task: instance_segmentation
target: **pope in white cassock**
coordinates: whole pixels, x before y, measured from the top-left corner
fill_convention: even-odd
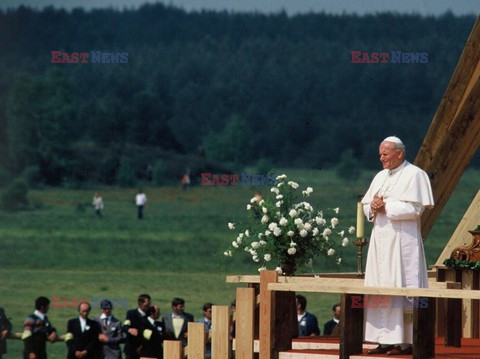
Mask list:
[[[370,240],[365,273],[365,286],[390,287],[405,287],[424,288],[428,287],[426,262],[421,232],[420,219],[425,208],[432,208],[434,204],[429,178],[424,171],[405,160],[405,147],[399,138],[390,135],[381,143],[379,149],[380,160],[384,169],[375,176],[362,201],[364,212],[368,220],[374,224]],[[392,300],[385,307],[369,308],[365,307],[365,340],[381,344],[375,349],[371,350],[368,354],[385,354],[389,355],[410,354],[413,334],[412,313],[399,305],[392,307]]]

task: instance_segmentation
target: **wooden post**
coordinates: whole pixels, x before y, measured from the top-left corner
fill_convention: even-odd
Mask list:
[[[212,336],[212,358],[219,359],[228,359],[230,343],[229,336],[230,323],[229,308],[228,306],[220,306],[214,305],[212,308],[212,330],[211,328]]]
[[[419,305],[414,306],[413,319],[413,359],[421,359],[433,357],[435,356],[435,323],[436,303],[435,298],[418,298],[418,302],[414,302]],[[426,299],[426,307],[422,308],[422,307]]]
[[[179,341],[165,340],[163,346],[164,344],[164,358],[173,359],[184,359],[182,343]]]
[[[275,359],[274,354],[274,342],[273,329],[275,325],[275,320],[274,316],[275,310],[274,305],[275,291],[269,291],[267,287],[269,283],[273,283],[277,282],[278,274],[276,271],[270,271],[264,270],[260,272],[260,316],[259,331],[260,329],[259,338],[260,343],[259,354],[259,359]]]
[[[236,288],[236,312],[235,335],[236,342],[235,353],[235,359],[253,359],[254,353],[254,318],[256,302],[255,289],[253,288]]]
[[[205,323],[200,323],[188,322],[188,359],[205,359],[205,352],[206,338]]]
[[[445,311],[445,326],[446,330],[445,337],[445,346],[461,347],[462,319],[462,299],[446,299],[447,307]],[[451,289],[449,285],[451,283],[447,283],[447,289]]]
[[[362,300],[364,296],[360,294],[341,294],[341,307],[340,330],[340,354],[339,358],[344,359],[348,359],[352,355],[362,353],[362,346],[364,334],[363,332],[364,322],[364,311],[363,306],[359,307],[352,305],[354,299],[351,297],[362,298]],[[354,303],[358,303],[357,299]],[[363,301],[359,302],[363,304]]]
[[[464,171],[480,144],[480,122],[478,118],[480,110],[480,52],[478,48],[480,44],[480,17],[476,22],[469,37],[428,131],[414,162],[418,166],[427,172],[431,180],[432,188],[435,200],[435,207],[431,210],[425,211],[422,217],[422,235],[424,239],[442,210]]]

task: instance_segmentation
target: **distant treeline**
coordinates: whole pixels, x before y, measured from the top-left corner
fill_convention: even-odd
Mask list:
[[[158,172],[174,176],[170,159],[195,154],[201,145],[205,151],[205,161],[234,165],[256,164],[260,160],[263,165],[324,168],[335,166],[341,157],[361,167],[379,167],[376,161],[378,141],[389,135],[401,136],[407,146],[407,157],[412,160],[427,130],[475,20],[474,16],[455,17],[449,12],[437,18],[387,13],[370,16],[311,14],[290,17],[283,13],[268,15],[219,12],[188,12],[160,4],[142,6],[137,10],[74,10],[70,12],[49,8],[38,11],[23,7],[0,13],[0,182],[28,170],[47,183],[58,184],[69,180],[114,183],[127,172],[142,173],[146,165],[160,161]],[[422,54],[423,63],[352,63],[352,51],[387,53],[397,51]],[[52,51],[67,53],[94,53],[120,53],[121,63],[52,63]],[[139,152],[142,166],[136,168]]]

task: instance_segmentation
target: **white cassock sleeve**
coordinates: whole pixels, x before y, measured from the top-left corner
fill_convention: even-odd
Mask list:
[[[396,220],[394,221],[403,220],[415,220],[421,216],[425,208],[425,207],[418,203],[407,202],[403,201],[396,200],[392,200],[385,203],[385,209],[386,215],[389,220]]]

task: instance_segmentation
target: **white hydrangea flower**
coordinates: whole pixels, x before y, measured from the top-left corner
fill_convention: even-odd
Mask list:
[[[266,207],[262,207],[262,211],[265,215],[268,211]]]
[[[291,209],[289,213],[289,215],[292,219],[293,218],[297,216],[297,211],[295,209]]]
[[[303,220],[300,218],[296,218],[294,221],[294,222],[296,225],[303,224]]]
[[[306,192],[309,194],[313,193],[313,188],[309,187],[307,187]]]
[[[298,224],[297,227],[298,230],[303,230],[304,228],[304,224],[302,223],[303,224]]]
[[[345,232],[343,229],[342,231],[337,234],[342,237],[343,237]]]
[[[276,196],[276,199],[282,199],[283,197],[284,196],[280,194]]]
[[[289,237],[293,237],[294,236],[294,232],[290,230],[290,231],[287,232],[287,234]]]
[[[318,228],[314,228],[312,232],[313,236],[317,236],[319,232]]]
[[[271,231],[267,230],[265,232],[266,237],[267,235],[268,237],[271,233]]]
[[[233,241],[232,244],[233,247],[238,248],[239,248],[239,246],[237,242],[235,241]]]
[[[263,266],[259,268],[258,271],[260,272],[267,269],[265,266]]]
[[[254,242],[251,243],[251,247],[254,249],[258,249],[260,246],[259,242],[254,241]]]
[[[294,255],[296,252],[297,251],[295,247],[292,247],[288,249],[287,252],[289,255]]]
[[[324,238],[328,236],[332,233],[330,229],[329,228],[325,228],[323,232],[322,231],[322,235]]]
[[[305,197],[309,197],[309,193],[306,191],[302,191],[302,195]]]
[[[248,237],[249,237],[249,230],[246,230],[245,232],[245,236]]]
[[[279,182],[277,185],[278,188],[282,186],[284,183],[285,182]]]
[[[262,233],[259,233],[258,236],[259,240],[260,239],[264,236]]]
[[[298,245],[294,242],[292,240],[290,243],[290,248],[295,247]]]
[[[249,203],[247,206],[247,210],[251,210],[252,207]]]
[[[351,226],[350,226],[348,230],[349,234],[351,234],[355,233],[355,229],[356,231],[355,227]]]
[[[257,203],[261,206],[263,206],[263,205],[265,202],[263,199],[259,201],[261,202]]]
[[[261,222],[263,223],[267,223],[269,221],[269,217],[266,215],[265,215],[261,218]]]
[[[254,249],[250,249],[249,252],[252,256],[258,255],[257,254],[257,253]]]
[[[306,222],[308,223],[305,223],[304,227],[307,231],[311,230],[312,227],[310,223]]]
[[[302,237],[306,237],[308,234],[307,230],[303,229],[300,231],[300,236]]]
[[[275,270],[277,273],[282,274],[283,274],[283,272],[281,268],[282,267],[276,267]]]
[[[235,229],[235,224],[234,223],[230,223],[229,221],[228,226],[228,228],[231,230]]]
[[[232,257],[232,255],[233,255],[231,250],[227,250],[229,251],[225,251],[224,254],[224,255],[228,257]]]
[[[288,224],[288,220],[286,218],[282,217],[279,221],[279,224],[282,226],[286,226],[284,225]]]
[[[262,240],[259,241],[260,246],[264,246],[268,243],[266,241]]]
[[[329,256],[333,256],[335,254],[335,250],[332,248],[331,248],[327,251],[327,255]]]
[[[274,237],[275,236],[277,237],[281,235],[281,229],[277,227],[273,230]]]
[[[279,193],[279,189],[275,187],[272,187],[271,190],[272,193],[278,194]]]
[[[335,228],[336,225],[338,225],[339,221],[336,217],[333,217],[331,220],[331,224],[332,228]]]
[[[348,238],[344,238],[342,242],[342,246],[345,247],[349,244],[349,242]]]
[[[253,203],[257,201],[256,197],[254,197],[250,199],[250,203]]]
[[[252,259],[254,262],[259,262],[259,260],[258,255],[254,255],[253,254]]]
[[[337,208],[332,209],[336,212],[334,213],[338,214],[340,210],[340,209],[338,206]]]
[[[264,260],[268,262],[269,261],[271,260],[271,255],[269,254],[265,254],[264,256]]]
[[[303,204],[306,210],[311,211],[313,210],[313,207],[307,202],[303,202]]]
[[[338,266],[340,263],[341,265],[342,259],[342,258],[338,258],[337,261]]]
[[[324,218],[320,217],[316,217],[315,220],[317,224],[318,225],[323,226],[321,225],[325,225],[326,221]]]
[[[277,229],[277,223],[273,222],[268,225],[269,230],[273,231],[276,227]]]
[[[249,247],[245,247],[244,250],[245,252],[249,252],[250,250],[250,248]]]
[[[277,203],[276,201],[276,206],[277,208],[281,207],[281,206],[283,203],[283,201],[278,201]]]
[[[281,180],[285,179],[288,177],[284,174],[280,175],[275,178],[280,181]]]
[[[298,183],[297,183],[293,181],[288,181],[288,183],[287,184],[291,186],[293,189],[297,189],[299,187]]]

